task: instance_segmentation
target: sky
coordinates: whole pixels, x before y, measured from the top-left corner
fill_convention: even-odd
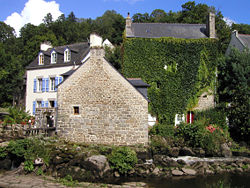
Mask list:
[[[95,19],[95,18],[103,15],[106,10],[114,10],[118,13],[125,17],[129,11],[131,16],[136,13],[150,13],[156,9],[162,9],[166,12],[171,10],[174,12],[181,11],[181,5],[189,1],[187,0],[0,0],[0,20],[11,26],[16,30],[17,36],[21,27],[28,23],[38,25],[43,22],[43,18],[50,12],[55,20],[57,18],[62,14],[68,16],[72,10],[77,18],[90,18]],[[235,23],[239,23],[250,24],[250,0],[195,0],[196,4],[200,3],[204,3],[210,6],[214,6],[217,10],[221,11],[223,15],[229,22],[232,21]]]

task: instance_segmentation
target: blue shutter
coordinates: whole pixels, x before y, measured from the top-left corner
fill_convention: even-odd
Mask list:
[[[33,115],[35,115],[36,103],[36,101],[33,101]]]
[[[57,101],[54,101],[54,107],[57,107]]]
[[[57,91],[57,86],[59,81],[58,77],[55,77],[55,91]]]
[[[44,101],[41,101],[41,107],[44,107],[45,106]]]
[[[36,92],[37,88],[37,81],[38,80],[34,79],[34,85],[33,90],[34,88],[34,94]]]
[[[42,78],[42,92],[45,92],[45,78]]]
[[[45,101],[45,107],[48,108],[48,101]]]
[[[46,78],[46,92],[50,91],[49,90],[49,78]]]
[[[59,85],[62,81],[62,77],[59,77]]]

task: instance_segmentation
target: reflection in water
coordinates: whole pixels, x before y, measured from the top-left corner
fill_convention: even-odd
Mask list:
[[[205,177],[201,176],[195,177],[188,177],[182,178],[184,177],[176,178],[161,179],[157,178],[137,179],[130,179],[126,181],[134,181],[143,182],[147,183],[147,187],[150,188],[249,188],[250,186],[250,173],[246,174],[240,175],[233,174],[230,174],[216,175]]]

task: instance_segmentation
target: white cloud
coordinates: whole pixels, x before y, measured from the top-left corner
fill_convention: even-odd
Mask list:
[[[227,25],[231,27],[233,23],[235,23],[237,22],[227,17],[224,17],[223,19],[226,23]]]
[[[25,24],[30,23],[34,25],[38,25],[43,22],[44,17],[49,13],[51,13],[54,20],[58,18],[62,13],[59,9],[59,4],[58,4],[54,1],[47,2],[46,0],[29,0],[26,3],[24,8],[20,14],[16,12],[12,13],[10,16],[9,15],[5,21],[5,23],[11,26],[15,29],[17,36],[19,36],[19,32],[20,30]]]

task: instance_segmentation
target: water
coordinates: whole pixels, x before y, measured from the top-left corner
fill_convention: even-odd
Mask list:
[[[193,177],[177,177],[165,179],[155,178],[149,178],[141,179],[143,178],[124,179],[120,182],[122,185],[122,182],[143,182],[147,183],[147,187],[150,188],[250,188],[250,173],[247,173],[239,175],[233,174],[226,174],[209,176],[205,177],[201,176]]]

